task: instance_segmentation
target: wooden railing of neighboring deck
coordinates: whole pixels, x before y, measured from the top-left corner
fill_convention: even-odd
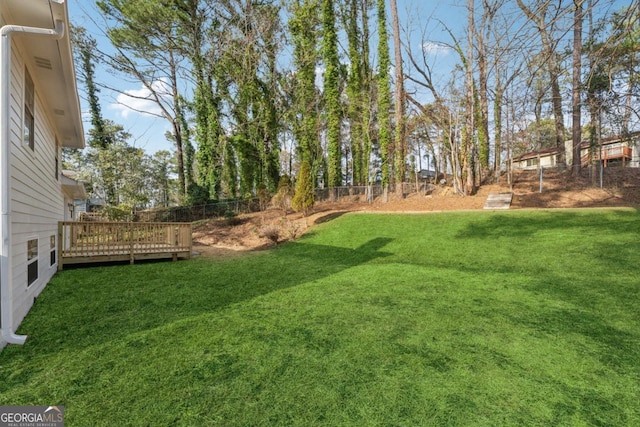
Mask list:
[[[597,161],[601,160],[605,162],[604,166],[606,167],[607,160],[614,160],[621,159],[624,166],[624,164],[626,159],[632,160],[632,150],[630,147],[622,146],[616,146],[614,147],[602,147],[601,151],[595,150],[591,155],[593,160]],[[582,155],[581,162],[582,166],[588,164],[589,158],[589,153]]]
[[[175,261],[179,258],[190,258],[192,251],[192,230],[191,223],[145,223],[123,222],[87,222],[65,221],[59,222],[58,233],[58,270],[62,270],[64,265],[68,264],[105,262],[116,261],[128,261],[132,263],[137,260],[171,258]]]

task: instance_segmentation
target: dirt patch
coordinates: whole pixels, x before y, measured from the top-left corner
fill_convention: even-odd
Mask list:
[[[268,248],[300,236],[312,226],[333,220],[348,212],[431,212],[461,210],[481,210],[489,193],[514,192],[511,209],[550,208],[615,207],[627,206],[640,208],[640,169],[622,168],[610,168],[603,178],[603,188],[599,188],[599,176],[574,178],[567,172],[548,171],[543,174],[543,187],[541,192],[538,172],[533,171],[514,174],[512,187],[506,183],[481,186],[474,196],[462,196],[454,193],[451,187],[438,187],[429,194],[412,194],[403,198],[391,196],[385,203],[380,196],[370,204],[361,198],[356,197],[338,202],[324,202],[316,204],[312,214],[307,217],[288,211],[286,216],[282,210],[272,208],[262,212],[240,215],[236,217],[203,221],[194,224],[194,251],[204,256],[223,257],[237,256],[243,252]]]

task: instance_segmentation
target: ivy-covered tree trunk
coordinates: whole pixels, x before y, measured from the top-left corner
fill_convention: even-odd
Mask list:
[[[363,108],[363,100],[366,96],[363,92],[363,75],[362,64],[363,60],[360,45],[360,37],[358,5],[358,0],[350,0],[347,2],[344,20],[348,43],[348,54],[350,66],[346,87],[347,99],[348,97],[347,113],[350,135],[350,142],[352,161],[352,172],[354,185],[362,185],[366,183],[366,176],[367,172],[364,167],[364,143],[363,120],[362,114]]]
[[[372,114],[374,101],[373,90],[374,86],[373,81],[373,73],[371,67],[369,56],[370,52],[369,47],[369,10],[373,5],[371,0],[360,0],[360,9],[362,35],[361,40],[361,53],[362,67],[361,71],[362,85],[362,97],[361,101],[362,109],[361,118],[362,116],[363,141],[362,168],[363,182],[371,183],[374,179],[375,175],[371,170],[371,154],[373,149],[374,137]]]
[[[261,182],[269,193],[276,193],[280,178],[280,165],[279,161],[280,151],[279,133],[283,126],[279,120],[280,112],[281,98],[278,85],[279,74],[277,70],[278,52],[278,42],[282,29],[279,23],[279,9],[271,8],[267,13],[273,24],[268,27],[270,31],[263,35],[265,46],[266,73],[261,88],[263,101],[261,110],[262,144],[262,171]]]
[[[377,83],[378,95],[378,140],[380,148],[381,166],[381,175],[382,183],[386,193],[390,180],[392,167],[391,148],[391,124],[389,114],[391,107],[391,91],[389,74],[390,62],[388,40],[388,34],[386,22],[385,0],[378,0],[377,6],[378,20],[378,55],[379,59]]]
[[[198,146],[197,156],[199,184],[207,190],[210,199],[215,199],[218,197],[221,185],[220,178],[221,155],[220,151],[222,132],[220,121],[219,103],[213,93],[209,79],[203,77],[204,81],[200,81],[196,90],[194,107],[196,119],[196,139]]]
[[[317,0],[296,0],[291,6],[292,15],[289,20],[289,27],[293,40],[293,59],[296,75],[294,91],[295,95],[294,115],[295,119],[293,128],[294,136],[298,143],[298,157],[301,162],[307,161],[311,169],[311,173],[315,179],[320,169],[321,157],[321,150],[319,136],[319,125],[317,100],[318,96],[315,84],[315,73],[318,56],[318,25],[319,5]]]
[[[322,7],[323,29],[323,56],[325,68],[324,79],[324,92],[327,126],[328,154],[328,187],[337,187],[342,185],[342,156],[341,123],[342,118],[340,102],[339,63],[335,21],[334,0],[323,0]]]

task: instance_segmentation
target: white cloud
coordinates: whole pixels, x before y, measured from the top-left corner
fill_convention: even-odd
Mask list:
[[[446,56],[451,52],[451,48],[445,44],[441,42],[428,41],[422,44],[422,48],[425,53],[429,55],[436,55],[434,56],[441,55]]]
[[[119,112],[122,117],[126,119],[132,114],[160,115],[161,111],[159,107],[152,97],[152,92],[142,84],[138,89],[127,90],[117,95],[116,99],[116,103],[112,104],[112,108]],[[163,98],[171,97],[169,85],[164,80],[160,79],[151,84],[153,90]]]

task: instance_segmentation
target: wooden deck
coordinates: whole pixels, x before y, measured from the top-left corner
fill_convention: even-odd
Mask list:
[[[144,223],[122,222],[85,222],[66,221],[59,222],[58,239],[58,270],[62,270],[64,266],[69,264],[92,263],[119,261],[128,261],[133,264],[136,260],[190,258],[192,251],[192,230],[191,223]]]
[[[632,150],[630,147],[622,146],[617,146],[613,147],[602,147],[602,149],[591,154],[591,158],[588,153],[582,156],[581,161],[582,166],[588,165],[590,158],[594,161],[602,161],[604,167],[607,167],[609,161],[617,160],[621,161],[624,167],[627,162],[632,160]]]

